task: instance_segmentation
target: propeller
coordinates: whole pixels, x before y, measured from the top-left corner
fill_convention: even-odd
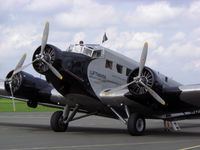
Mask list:
[[[21,69],[23,65],[27,55],[26,52],[19,61],[14,70],[13,71],[12,75],[8,78],[4,79],[6,80],[0,79],[0,82],[8,82],[11,94],[11,96],[13,104],[13,111],[15,112],[16,111],[16,107],[15,104],[13,91],[12,86],[12,82],[14,75],[18,73],[19,71],[20,73],[20,67]]]
[[[145,84],[144,83],[141,78],[141,75],[143,71],[146,61],[148,49],[148,43],[146,42],[145,41],[144,45],[140,60],[139,67],[139,69],[138,76],[134,77],[133,81],[127,84],[120,86],[116,88],[111,89],[111,90],[106,92],[106,94],[111,93],[113,93],[125,88],[134,83],[138,83],[145,87],[145,89],[149,92],[151,96],[155,98],[157,101],[163,105],[167,104],[165,102],[155,91]]]
[[[10,81],[9,84],[9,86],[11,94],[12,101],[13,103],[12,102],[13,106],[13,111],[16,112],[16,107],[14,97],[12,86],[12,81]]]
[[[49,63],[44,59],[44,52],[43,54],[46,45],[47,43],[49,32],[49,23],[50,22],[46,21],[45,26],[43,33],[43,35],[41,43],[41,49],[40,53],[34,61],[36,61],[40,60],[44,62],[54,74],[56,76],[61,80],[63,79],[62,75]]]
[[[44,59],[45,55],[44,57],[44,50],[47,43],[49,32],[49,23],[50,22],[46,21],[45,26],[43,33],[41,44],[41,50],[39,54],[37,55],[35,60],[28,64],[24,66],[18,68],[15,72],[19,72],[23,70],[29,66],[30,65],[37,61],[43,61],[49,68],[53,73],[56,76],[61,80],[63,79],[63,76],[57,71],[55,67],[54,67],[48,62]]]

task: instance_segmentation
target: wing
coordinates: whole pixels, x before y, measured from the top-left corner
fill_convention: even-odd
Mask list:
[[[124,105],[130,106],[130,107],[138,109],[144,109],[144,106],[137,102],[133,100],[128,97],[127,96],[127,95],[131,95],[128,89],[129,88],[119,89],[118,91],[114,90],[112,92],[112,87],[111,89],[107,89],[103,90],[100,94],[100,100],[101,100],[103,104],[110,106],[119,106],[117,107]]]
[[[196,106],[200,106],[200,84],[197,84],[193,85],[185,85],[170,87],[166,87],[162,89],[159,93],[160,96],[167,101],[168,106],[177,105],[184,106],[184,103],[190,105]],[[134,104],[130,102],[133,101],[142,104],[143,99],[140,96],[132,95],[128,88],[121,89],[119,88],[109,88],[111,89],[106,89],[101,92],[100,94],[100,98],[103,103],[107,105],[118,105],[123,104],[132,105]],[[147,94],[144,99],[150,99]]]
[[[178,89],[180,92],[180,100],[181,100],[192,105],[199,106],[200,106],[200,84],[195,84],[197,85],[191,85],[179,86]]]

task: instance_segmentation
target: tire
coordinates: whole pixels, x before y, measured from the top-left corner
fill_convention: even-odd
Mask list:
[[[38,104],[37,102],[32,100],[28,100],[27,103],[28,107],[35,108],[39,105]]]
[[[138,136],[144,134],[145,129],[146,125],[145,120],[141,115],[137,114],[133,114],[135,113],[131,114],[131,115],[128,120],[127,129],[128,127],[128,132],[133,136]]]
[[[68,126],[68,122],[67,124],[65,123],[64,123],[62,114],[64,113],[61,111],[57,111],[55,112],[54,112],[51,118],[51,121],[50,122],[52,130],[56,132],[65,132],[67,130]]]

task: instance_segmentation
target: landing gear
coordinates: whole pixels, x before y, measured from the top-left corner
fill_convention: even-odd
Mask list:
[[[65,132],[66,131],[68,127],[68,123],[65,123],[63,117],[63,112],[61,111],[58,111],[54,112],[51,118],[51,122],[50,120],[52,130],[54,130],[56,132]]]
[[[52,130],[56,132],[65,132],[67,130],[69,122],[80,119],[93,115],[97,114],[97,112],[93,112],[83,115],[79,115],[81,116],[75,117],[75,116],[78,111],[79,107],[78,103],[73,109],[71,108],[67,105],[65,106],[64,111],[58,111],[54,112],[51,118],[51,121],[50,122]],[[70,111],[70,110],[72,110],[71,114]]]
[[[128,120],[128,121],[121,116],[113,107],[109,106],[108,106],[111,110],[118,118],[120,120],[126,125],[127,125],[128,132],[132,135],[134,136],[137,135],[142,135],[144,133],[146,125],[144,117],[141,114],[135,113],[130,114],[130,113],[129,109],[127,105],[125,105],[125,110]]]
[[[146,124],[145,121],[145,119],[139,114],[133,113],[133,115],[132,113],[128,119],[127,128],[128,128],[128,132],[132,135],[142,135],[144,133]]]

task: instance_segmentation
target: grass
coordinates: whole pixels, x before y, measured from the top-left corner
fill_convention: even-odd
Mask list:
[[[55,111],[60,109],[52,108],[51,108],[43,106],[38,105],[38,107],[36,108],[32,108],[28,107],[26,102],[16,101],[15,102],[16,108],[16,112],[25,112],[40,111]],[[12,100],[0,98],[0,112],[13,112],[13,104]]]

